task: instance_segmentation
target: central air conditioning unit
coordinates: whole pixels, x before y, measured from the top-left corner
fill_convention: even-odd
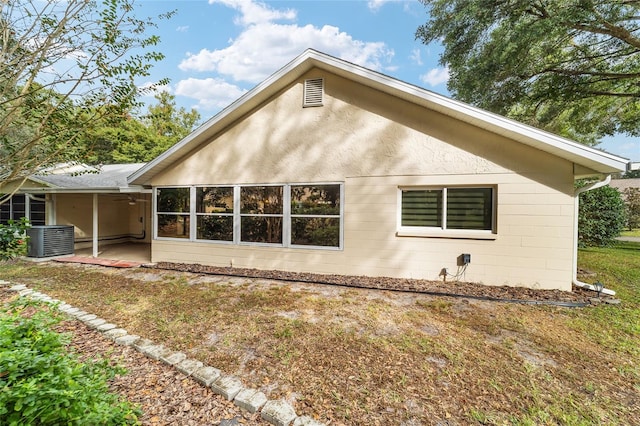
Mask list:
[[[33,226],[26,231],[29,237],[27,257],[34,257],[38,258],[45,257],[49,257],[74,254],[74,226],[62,225],[47,225],[43,226]]]

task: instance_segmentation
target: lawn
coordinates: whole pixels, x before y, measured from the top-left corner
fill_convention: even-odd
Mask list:
[[[640,244],[621,243],[612,248],[580,250],[580,267],[597,273],[594,279],[617,291],[622,304],[577,308],[522,305],[339,287],[209,276],[145,269],[123,271],[90,267],[19,262],[0,264],[0,278],[24,283],[123,326],[131,333],[142,335],[243,379],[246,386],[258,387],[272,398],[284,397],[294,404],[298,415],[306,414],[332,424],[517,424],[621,425],[640,424]]]
[[[634,229],[632,230],[625,230],[621,232],[621,236],[626,237],[640,237],[640,229]]]

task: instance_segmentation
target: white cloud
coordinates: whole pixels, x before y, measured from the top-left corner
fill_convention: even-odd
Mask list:
[[[169,85],[161,85],[155,82],[148,81],[138,86],[139,89],[143,91],[143,96],[147,96],[152,97],[161,92],[166,92],[170,93],[173,91]]]
[[[231,77],[237,81],[247,81],[253,83],[258,83],[308,48],[313,48],[375,70],[382,70],[395,53],[382,42],[365,42],[353,39],[349,34],[340,31],[337,27],[326,25],[320,28],[309,25],[304,26],[276,24],[268,22],[249,26],[227,48],[214,50],[203,49],[195,54],[187,54],[187,58],[180,63],[179,68],[184,71],[214,71]]]
[[[245,25],[257,24],[281,20],[292,20],[296,18],[297,14],[295,10],[288,9],[284,10],[277,10],[273,9],[263,2],[247,0],[209,0],[209,4],[221,3],[242,13],[235,21],[238,25]]]
[[[421,50],[417,48],[413,49],[409,58],[412,62],[419,66],[423,65],[423,62],[421,56]]]
[[[368,3],[368,8],[373,11],[378,11],[383,5],[389,1],[390,0],[369,0]]]
[[[445,67],[446,68],[435,68],[420,76],[420,80],[424,83],[429,85],[433,87],[443,83],[446,83],[449,79],[449,69]]]
[[[246,90],[240,88],[221,79],[215,78],[198,79],[194,78],[190,78],[177,82],[175,90],[175,94],[181,96],[189,97],[198,101],[197,108],[208,110],[224,108],[244,94]]]
[[[177,32],[187,32],[189,30],[189,26],[187,25],[183,25],[185,26],[178,26],[176,29]]]

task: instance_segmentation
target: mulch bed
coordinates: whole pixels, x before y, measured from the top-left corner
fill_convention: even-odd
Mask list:
[[[238,425],[269,425],[256,414],[251,414],[242,410],[233,403],[216,394],[209,388],[203,386],[162,362],[153,360],[132,348],[116,344],[80,321],[70,320],[58,324],[54,330],[70,334],[72,338],[70,348],[83,360],[97,358],[108,358],[115,364],[124,367],[127,371],[126,375],[117,376],[110,382],[110,388],[128,400],[139,405],[143,412],[140,421],[142,425],[181,425],[185,426]],[[0,288],[0,304],[15,296],[15,292]]]
[[[490,286],[473,283],[457,281],[451,281],[447,282],[416,279],[401,279],[385,277],[350,276],[343,275],[317,274],[229,267],[217,267],[198,264],[192,264],[165,262],[159,262],[151,265],[143,265],[143,267],[201,274],[221,275],[287,281],[336,285],[360,288],[410,292],[433,295],[471,298],[483,300],[507,301],[521,303],[576,304],[585,306],[591,304],[594,297],[598,297],[597,293],[575,287],[572,292],[568,292],[556,290],[544,290],[505,286]],[[603,300],[609,296],[602,295]]]

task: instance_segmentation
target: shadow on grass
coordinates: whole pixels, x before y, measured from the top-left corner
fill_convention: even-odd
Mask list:
[[[600,252],[603,250],[618,250],[636,252],[640,252],[640,242],[620,241],[614,241],[611,245],[603,247],[588,247],[580,248],[581,251],[586,252]]]

